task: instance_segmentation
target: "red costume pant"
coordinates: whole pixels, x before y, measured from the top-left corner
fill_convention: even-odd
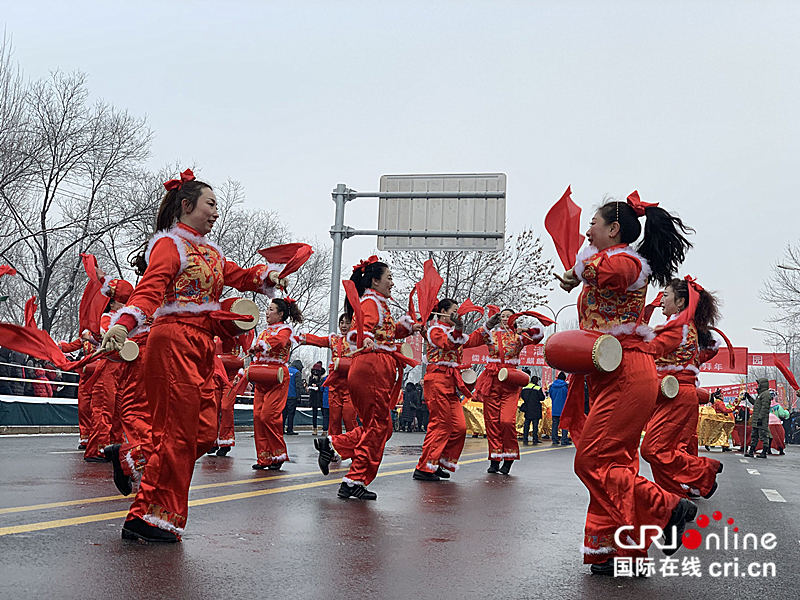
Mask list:
[[[655,483],[668,492],[684,496],[690,492],[699,495],[704,495],[709,493],[715,481],[720,462],[709,458],[693,456],[686,451],[689,440],[684,439],[688,423],[695,421],[698,413],[697,392],[694,384],[681,383],[678,395],[672,399],[667,399],[659,392],[655,408],[646,428],[646,432],[641,449],[642,457],[650,463]]]
[[[126,475],[140,478],[146,464],[153,451],[151,407],[148,403],[145,378],[142,371],[146,353],[145,341],[138,341],[140,350],[139,357],[135,360],[124,365],[120,376],[121,395],[120,410],[120,417],[125,436],[125,440],[120,449],[120,456],[122,468]]]
[[[229,384],[218,380],[216,388],[217,400],[219,408],[219,428],[217,438],[215,445],[221,447],[231,447],[235,445],[234,419],[234,408],[236,396],[232,394],[228,394],[231,388]]]
[[[466,425],[463,409],[456,393],[456,382],[452,374],[441,372],[428,372],[424,379],[424,395],[430,415],[421,457],[417,466],[417,470],[435,472],[439,466],[454,472],[465,443]]]
[[[480,397],[484,405],[484,417],[489,453],[489,460],[493,461],[508,460],[516,460],[520,459],[516,428],[516,417],[520,395],[522,388],[498,380],[497,375],[499,368],[496,364],[490,364],[481,374],[481,378],[489,378],[483,382],[478,382],[477,389],[481,389]]]
[[[575,472],[588,489],[590,498],[585,527],[585,536],[583,545],[584,563],[602,563],[616,556],[646,557],[649,537],[645,542],[645,549],[639,550],[617,548],[614,538],[616,530],[623,525],[633,527],[619,537],[624,541],[626,535],[638,543],[640,526],[645,525],[664,527],[681,498],[666,491],[638,474],[639,466],[638,451],[641,433],[654,409],[659,385],[653,357],[634,350],[624,350],[621,366],[611,374],[592,374],[587,376],[590,398],[590,410],[581,435],[576,445]]]
[[[84,372],[80,374],[78,390],[78,407],[79,429],[79,444],[87,445],[91,432],[92,417],[91,404],[91,386],[88,384],[91,374]]]
[[[331,382],[328,387],[329,391],[329,427],[328,431],[331,436],[342,434],[342,421],[344,421],[345,428],[349,432],[357,427],[356,412],[351,399],[346,379],[338,379],[334,382]]]
[[[84,457],[92,457],[102,455],[104,448],[112,443],[112,423],[116,409],[119,374],[125,363],[117,362],[102,358],[100,364],[97,365],[95,374],[96,380],[91,390],[92,426]]]
[[[254,401],[254,435],[258,464],[266,466],[287,461],[288,455],[283,435],[283,413],[287,400],[289,384],[289,377],[287,376],[282,383],[271,386],[260,384],[255,384]]]
[[[347,381],[354,407],[362,421],[362,425],[346,433],[330,437],[331,443],[338,454],[345,459],[353,459],[345,481],[350,484],[369,485],[375,478],[381,462],[385,445],[392,433],[391,406],[391,394],[398,375],[395,359],[386,353],[377,352],[356,355],[353,359],[348,375]]]
[[[180,535],[185,525],[188,512],[188,495],[195,462],[213,446],[217,430],[217,416],[213,384],[215,347],[206,317],[165,315],[155,322],[149,335],[147,356],[144,365],[146,393],[152,410],[152,428],[153,452],[148,461],[138,492],[129,512],[128,519],[141,518],[150,524]]]

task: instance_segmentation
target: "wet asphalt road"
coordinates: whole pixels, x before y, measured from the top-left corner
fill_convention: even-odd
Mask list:
[[[798,516],[800,448],[790,445],[787,456],[741,463],[741,455],[713,453],[725,463],[720,489],[712,499],[699,501],[701,514],[722,511],[724,519],[733,518],[741,533],[776,533],[776,550],[679,551],[674,558],[696,557],[702,566],[702,578],[679,575],[632,579],[591,577],[579,553],[588,494],[572,472],[573,447],[529,446],[509,477],[486,474],[486,441],[468,438],[459,472],[450,481],[434,483],[412,481],[411,476],[424,436],[397,432],[390,441],[378,479],[369,487],[380,495],[376,502],[343,501],[335,497],[342,470],[324,478],[318,471],[310,433],[288,439],[291,462],[279,473],[253,471],[254,453],[252,434],[239,434],[236,447],[228,458],[204,457],[196,465],[187,531],[181,544],[162,546],[120,541],[120,529],[129,500],[117,495],[111,479],[111,465],[85,463],[75,448],[77,436],[0,437],[0,598],[123,599],[340,598],[609,598],[654,600],[679,597],[798,598],[796,580],[800,556]],[[740,576],[750,562],[775,562],[777,577],[709,577],[711,562],[739,563]],[[775,489],[787,502],[770,502],[761,489]],[[712,521],[705,531],[721,533],[723,522]],[[658,570],[663,553],[650,549]]]

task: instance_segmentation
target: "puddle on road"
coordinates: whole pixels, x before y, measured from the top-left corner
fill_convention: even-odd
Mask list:
[[[418,455],[422,452],[422,445],[416,445],[414,446],[396,446],[389,448],[385,448],[384,453],[385,456],[390,455]]]

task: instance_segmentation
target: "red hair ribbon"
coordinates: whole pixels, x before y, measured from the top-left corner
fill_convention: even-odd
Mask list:
[[[366,269],[369,265],[373,264],[379,261],[378,257],[375,255],[371,255],[367,260],[361,260],[359,264],[353,266],[353,272],[359,270],[363,273],[365,273]]]
[[[645,209],[651,207],[657,207],[659,203],[648,203],[641,201],[638,191],[634,190],[627,198],[627,202],[629,206],[631,206],[638,217],[641,217],[645,215]]]
[[[185,183],[192,181],[196,179],[191,169],[187,169],[180,174],[180,179],[173,179],[168,181],[163,184],[166,190],[170,191],[174,189],[180,190]]]
[[[282,299],[288,304],[296,304],[296,300],[295,300],[290,297],[287,296]]]

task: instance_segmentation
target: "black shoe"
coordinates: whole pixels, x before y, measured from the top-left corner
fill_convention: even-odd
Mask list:
[[[213,446],[212,448],[208,450],[206,454],[209,455],[215,454],[219,448],[218,446]]]
[[[513,460],[504,460],[503,464],[500,468],[498,472],[504,475],[509,475],[510,470],[513,463]]]
[[[710,452],[711,450],[711,448],[707,445],[704,446],[705,450]]]
[[[682,537],[687,523],[693,521],[697,513],[697,505],[690,501],[682,498],[672,513],[671,517],[664,530],[665,546],[671,547],[662,549],[665,555],[672,556],[682,545]]]
[[[590,568],[592,574],[595,575],[614,576],[614,569],[613,560],[611,559],[603,563],[596,564],[592,564]]]
[[[524,446],[528,446],[529,444],[530,443],[526,440],[523,440],[523,444]]]
[[[283,462],[279,462],[277,463],[273,463],[265,467],[269,470],[277,471],[281,469]]]
[[[439,476],[439,478],[444,479],[449,479],[451,475],[450,472],[440,466],[439,466],[435,474]]]
[[[326,437],[314,439],[314,446],[319,453],[318,461],[318,465],[323,475],[329,475],[329,466],[332,461],[334,456],[334,452],[330,440]]]
[[[263,470],[267,469],[267,466],[256,463],[252,465],[252,469],[257,470]]]
[[[121,445],[117,444],[108,446],[104,450],[104,454],[107,460],[111,462],[113,467],[113,478],[115,485],[123,496],[128,496],[132,491],[132,481],[131,477],[125,474],[122,469],[119,454]]]
[[[542,438],[543,440],[547,440],[551,439],[551,437],[547,435],[543,435]]]
[[[565,441],[567,442],[562,441],[561,444],[563,446],[568,446],[573,445],[571,441]]]
[[[539,440],[534,440],[530,443],[533,445],[537,445],[541,443]]]
[[[287,431],[285,435],[300,435],[297,432],[291,431]]]
[[[710,499],[718,489],[718,483],[715,481],[711,489],[708,494],[704,495],[703,498],[708,499]]]
[[[560,445],[560,441],[556,439],[555,438],[552,442],[552,445]]]
[[[487,473],[494,474],[499,472],[500,464],[500,463],[501,462],[492,460],[491,462],[490,460],[490,466],[487,470]]]
[[[99,455],[97,456],[86,457],[85,456],[84,461],[88,462],[97,463],[103,463],[110,462],[104,457],[106,456]]]
[[[754,458],[761,458],[766,459],[767,457],[767,456],[766,452],[762,451],[761,453],[757,454],[754,455]]]
[[[350,485],[344,482],[342,482],[337,494],[340,498],[354,498],[362,500],[377,500],[377,494],[366,489],[366,487],[362,485]]]
[[[171,543],[175,543],[179,541],[177,536],[173,533],[148,524],[143,520],[139,518],[135,518],[125,522],[122,529],[122,539],[131,540],[135,540],[139,539],[150,542]]]
[[[440,477],[436,473],[432,473],[416,469],[411,477],[415,480],[424,481],[440,481]]]
[[[778,455],[783,456],[785,455],[785,453],[784,449],[780,449]]]
[[[84,450],[86,449],[86,445],[84,444],[79,444],[78,448],[76,449],[80,450]]]
[[[227,446],[229,447],[221,447],[217,450],[216,455],[220,457],[225,457],[230,452],[231,448],[231,447]]]
[[[743,455],[746,457],[754,458],[754,453],[748,451],[748,452]]]
[[[479,436],[479,434],[474,434],[470,437],[474,438],[478,438]]]
[[[720,464],[717,472],[719,474],[723,472],[724,466],[721,462]]]
[[[726,446],[723,446],[722,448],[722,452],[730,452],[732,451],[730,447]]]

